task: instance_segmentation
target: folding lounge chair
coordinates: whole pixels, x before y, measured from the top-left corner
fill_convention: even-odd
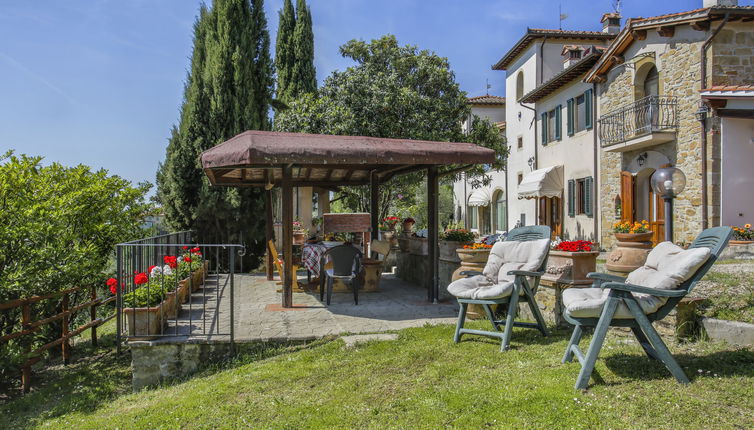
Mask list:
[[[528,226],[512,229],[504,241],[495,243],[483,272],[468,271],[461,273],[468,277],[453,282],[448,287],[448,292],[456,297],[460,306],[459,315],[454,340],[455,344],[459,342],[463,334],[482,335],[501,339],[501,352],[509,348],[511,334],[513,326],[539,329],[543,336],[547,336],[548,332],[543,318],[535,298],[540,279],[545,271],[550,244],[551,229],[546,226]],[[463,328],[468,304],[478,304],[483,307],[495,331],[472,330]],[[526,300],[537,323],[515,321],[520,298]],[[507,315],[505,320],[496,320],[491,305],[507,305]],[[504,325],[504,332],[500,332],[500,325]],[[530,286],[529,277],[534,281]]]
[[[587,276],[594,280],[592,288],[568,289],[563,294],[564,318],[575,326],[562,362],[570,362],[575,355],[582,367],[575,385],[575,389],[586,389],[609,326],[630,328],[649,358],[661,361],[678,381],[685,384],[689,382],[688,378],[671,354],[651,323],[663,319],[693,288],[715,262],[726,245],[732,233],[731,227],[714,227],[703,231],[686,251],[668,241],[658,244],[649,254],[645,265],[630,273],[627,278],[599,273],[591,273]],[[581,351],[578,345],[585,327],[596,327],[586,357]]]

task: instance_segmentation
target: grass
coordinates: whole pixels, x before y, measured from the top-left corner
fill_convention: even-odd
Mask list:
[[[516,329],[512,350],[500,354],[497,341],[471,336],[458,345],[452,343],[452,325],[401,330],[398,341],[374,342],[347,349],[341,340],[325,340],[298,347],[256,345],[233,361],[203,371],[193,378],[131,395],[127,358],[108,353],[41,376],[46,381],[27,396],[14,398],[0,405],[0,428],[126,428],[130,429],[173,428],[498,428],[746,428],[754,421],[754,350],[734,350],[720,344],[698,343],[670,346],[693,381],[688,387],[677,384],[660,363],[648,361],[637,345],[618,333],[610,334],[597,368],[601,382],[593,385],[586,393],[572,390],[579,368],[578,363],[560,364],[568,333],[560,331],[545,339],[532,330]]]
[[[754,324],[754,284],[751,272],[737,271],[739,272],[710,272],[705,276],[703,285],[693,291],[694,295],[707,299],[701,310],[702,314],[709,317],[721,319],[739,321]]]

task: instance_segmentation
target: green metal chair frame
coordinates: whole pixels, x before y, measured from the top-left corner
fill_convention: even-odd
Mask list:
[[[515,275],[513,290],[510,296],[497,299],[473,299],[457,298],[460,308],[454,339],[454,343],[459,343],[463,334],[471,334],[491,337],[501,339],[501,352],[509,349],[511,335],[513,326],[539,329],[543,336],[548,336],[548,331],[543,317],[535,299],[535,295],[538,288],[541,276],[545,273],[548,255],[536,272],[518,270],[510,271],[508,275]],[[463,328],[467,310],[469,304],[477,304],[482,305],[495,331],[486,331]],[[527,226],[512,229],[504,241],[530,241],[551,238],[551,229],[547,226]],[[536,323],[515,321],[517,313],[519,300],[522,292],[536,320]],[[508,305],[506,320],[496,320],[490,305],[507,305]],[[470,277],[483,274],[478,271],[465,271],[460,274]],[[533,278],[533,285],[529,285],[528,277]],[[500,325],[504,326],[504,332],[500,332]]]
[[[709,259],[686,281],[675,290],[660,290],[626,283],[623,277],[595,272],[589,273],[588,277],[594,280],[592,288],[610,288],[610,293],[599,318],[574,318],[565,313],[564,318],[575,326],[562,361],[563,363],[570,362],[575,355],[582,367],[575,385],[575,389],[586,389],[609,327],[626,327],[630,328],[649,358],[661,361],[679,382],[685,384],[689,383],[689,379],[675,360],[657,332],[652,325],[653,321],[658,321],[667,316],[709,270],[727,244],[732,234],[731,227],[715,227],[704,230],[694,241],[689,248],[707,247],[711,250]],[[655,296],[668,298],[667,302],[652,314],[645,314],[631,292],[649,294]],[[596,327],[586,357],[578,347],[582,336],[584,327]],[[612,319],[620,302],[624,303],[633,315],[634,319]]]

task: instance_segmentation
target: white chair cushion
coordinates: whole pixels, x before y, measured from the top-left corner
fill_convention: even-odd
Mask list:
[[[659,244],[650,252],[644,265],[629,273],[626,282],[630,284],[659,289],[675,289],[692,276],[709,258],[710,250],[706,247],[685,250],[670,242],[664,242]],[[584,288],[580,289],[572,288],[563,292],[563,303],[568,315],[578,318],[598,318],[609,294],[609,289]],[[667,297],[661,297],[640,293],[632,293],[646,315],[657,311],[667,301]],[[613,318],[622,319],[629,319],[633,317],[625,303],[620,303]]]
[[[549,250],[549,238],[531,241],[521,242],[512,241],[506,242],[497,242],[492,249],[482,275],[459,279],[451,283],[448,287],[448,292],[458,298],[475,299],[496,299],[510,296],[513,290],[514,276],[507,273],[514,270],[536,271],[541,265]]]

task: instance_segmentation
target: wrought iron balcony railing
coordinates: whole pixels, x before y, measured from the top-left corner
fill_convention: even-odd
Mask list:
[[[677,98],[670,96],[648,96],[600,117],[598,121],[599,127],[599,135],[602,147],[606,147],[660,131],[673,131],[678,127]]]

